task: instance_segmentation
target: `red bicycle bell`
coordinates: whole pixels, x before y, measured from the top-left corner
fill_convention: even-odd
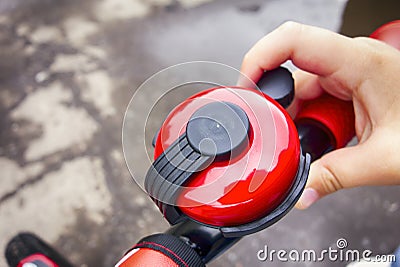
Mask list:
[[[302,154],[297,131],[295,125],[284,107],[288,106],[293,98],[294,88],[293,78],[287,69],[280,67],[264,74],[258,85],[259,89],[232,87],[218,87],[205,90],[187,99],[177,106],[166,118],[155,139],[154,162],[146,175],[145,184],[146,189],[170,224],[175,224],[184,220],[193,220],[211,227],[219,228],[226,237],[237,237],[256,232],[267,227],[278,220],[292,208],[300,196],[306,182],[310,161],[310,157]]]

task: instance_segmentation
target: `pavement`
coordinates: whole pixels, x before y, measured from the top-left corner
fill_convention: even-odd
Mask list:
[[[134,182],[126,166],[122,152],[121,137],[123,116],[130,99],[138,86],[154,73],[173,64],[194,60],[212,60],[238,68],[245,52],[260,38],[287,20],[294,20],[338,31],[346,1],[294,0],[220,0],[216,1],[198,0],[86,0],[2,0],[0,6],[0,252],[11,237],[21,231],[32,231],[54,246],[77,266],[113,266],[128,248],[143,236],[164,231],[168,226],[145,193]],[[360,250],[369,249],[376,254],[388,254],[400,244],[400,210],[399,187],[370,187],[341,191],[322,200],[307,211],[293,211],[280,222],[266,230],[245,238],[208,266],[345,266],[343,262],[304,263],[262,262],[257,259],[257,252],[266,245],[272,249],[315,249],[319,251],[335,244],[339,238],[346,238],[349,247]],[[4,257],[0,256],[0,266],[6,266]]]

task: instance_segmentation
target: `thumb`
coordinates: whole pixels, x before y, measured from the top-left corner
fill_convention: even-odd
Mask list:
[[[391,160],[388,155],[390,148],[382,144],[382,139],[371,137],[363,143],[352,147],[348,147],[332,151],[313,163],[311,166],[307,186],[295,207],[301,209],[305,209],[324,196],[328,195],[341,189],[365,185],[376,185],[393,184],[399,179],[393,179],[394,173]]]

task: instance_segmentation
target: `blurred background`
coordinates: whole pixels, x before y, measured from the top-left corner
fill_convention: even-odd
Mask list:
[[[129,100],[138,86],[155,72],[174,64],[194,60],[209,60],[223,63],[238,68],[245,53],[257,40],[287,20],[293,20],[341,32],[350,36],[367,35],[384,22],[400,18],[400,1],[290,0],[89,0],[0,0],[0,252],[4,250],[7,241],[19,231],[32,231],[53,245],[77,266],[113,266],[128,248],[143,236],[164,231],[167,225],[151,201],[132,180],[124,162],[121,141],[122,119]],[[209,266],[288,266],[282,262],[258,262],[256,253],[266,245],[273,249],[315,249],[319,251],[335,244],[338,238],[347,238],[350,248],[371,250],[376,254],[391,253],[400,243],[400,187],[370,187],[342,191],[324,199],[306,211],[293,211],[280,222],[266,230],[245,238]],[[298,266],[344,266],[346,263],[321,263],[302,263]],[[6,266],[4,257],[0,255],[0,266]]]

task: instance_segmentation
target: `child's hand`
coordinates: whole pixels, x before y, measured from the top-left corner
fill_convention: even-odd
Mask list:
[[[293,106],[298,106],[299,101],[316,98],[325,91],[334,96],[344,100],[353,100],[356,121],[355,126],[359,144],[353,147],[348,147],[331,152],[314,162],[311,167],[308,183],[304,192],[297,205],[298,208],[307,208],[318,199],[339,189],[367,185],[389,185],[400,184],[400,52],[381,42],[368,38],[349,38],[324,29],[288,22],[264,37],[245,55],[241,71],[256,83],[264,71],[273,69],[290,59],[296,66],[302,70],[295,73],[295,100]],[[245,81],[239,81],[239,85],[246,86]]]

